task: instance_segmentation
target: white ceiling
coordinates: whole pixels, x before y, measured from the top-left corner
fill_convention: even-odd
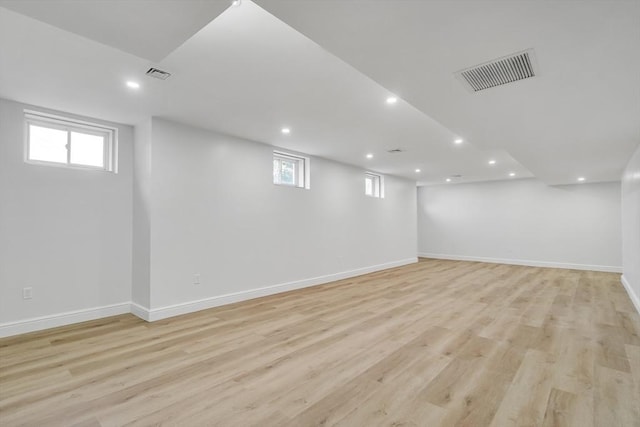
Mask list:
[[[585,176],[592,181],[619,180],[625,164],[640,141],[640,1],[555,1],[381,1],[301,2],[274,0],[257,0],[260,5],[388,89],[396,92],[418,109],[466,138],[480,149],[503,149],[525,166],[537,177],[552,185],[575,182],[577,176]],[[452,75],[455,71],[528,48],[535,48],[540,72],[538,77],[474,94],[468,93]]]
[[[228,8],[229,2],[225,0],[214,1],[208,0],[151,1],[147,0],[16,0],[0,0],[0,6],[4,7],[123,51],[153,61],[159,61],[179,46],[186,40]]]
[[[110,8],[92,1],[76,11],[67,1],[29,2],[29,7],[2,0],[0,4],[41,21],[0,8],[0,97],[134,125],[151,114],[415,180],[423,184],[442,183],[447,176],[460,173],[464,182],[507,178],[511,170],[519,177],[535,176],[551,184],[575,183],[578,175],[592,181],[619,180],[623,168],[640,137],[640,2],[581,3],[519,2],[399,2],[395,1],[301,2],[265,0],[258,2],[275,16],[247,0],[219,14],[230,2],[176,1],[108,1]],[[538,77],[475,94],[468,93],[452,75],[456,70],[530,47],[535,48],[541,72]],[[172,72],[170,79],[162,82],[143,76],[150,65]],[[166,24],[168,15],[177,30],[150,43],[149,34]],[[384,99],[394,92],[402,98],[395,106],[386,105]],[[142,88],[134,92],[123,85],[126,80],[140,81]],[[120,26],[105,26],[134,11],[136,19],[123,19]],[[392,156],[386,150],[399,147],[408,151]],[[451,144],[459,134],[465,138],[464,145]],[[292,127],[288,137],[279,132],[282,126]],[[51,3],[66,8],[51,12]],[[376,154],[372,161],[363,157],[369,152]],[[498,160],[496,166],[488,166],[488,159]],[[203,21],[218,17],[203,28]]]

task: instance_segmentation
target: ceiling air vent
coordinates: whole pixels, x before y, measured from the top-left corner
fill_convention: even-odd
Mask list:
[[[394,148],[396,149],[391,149],[387,151],[388,153],[395,154],[404,152],[404,150],[399,148]]]
[[[165,71],[155,68],[150,68],[146,73],[148,76],[162,80],[166,80],[171,74]]]
[[[533,49],[523,51],[500,58],[472,67],[464,69],[455,73],[456,77],[472,92],[477,92],[482,90],[533,77],[538,74]]]

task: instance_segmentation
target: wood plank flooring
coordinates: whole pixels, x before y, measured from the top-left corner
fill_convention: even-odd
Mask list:
[[[438,260],[422,260],[417,264],[151,323],[126,315],[0,340],[0,425],[5,426],[297,426],[640,426],[640,318],[621,285],[617,274]]]

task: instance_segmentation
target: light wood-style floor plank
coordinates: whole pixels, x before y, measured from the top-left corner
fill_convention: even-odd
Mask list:
[[[425,259],[420,263],[151,323],[124,315],[0,340],[0,425],[9,426],[307,426],[640,426],[640,318],[619,281],[618,274]]]

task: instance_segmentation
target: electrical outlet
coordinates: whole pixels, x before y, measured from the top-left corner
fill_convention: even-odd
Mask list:
[[[201,282],[201,278],[200,274],[194,274],[193,279],[193,284],[195,285],[199,285]]]
[[[28,299],[32,299],[32,287],[26,287],[24,288],[23,289],[23,299],[27,300]]]

